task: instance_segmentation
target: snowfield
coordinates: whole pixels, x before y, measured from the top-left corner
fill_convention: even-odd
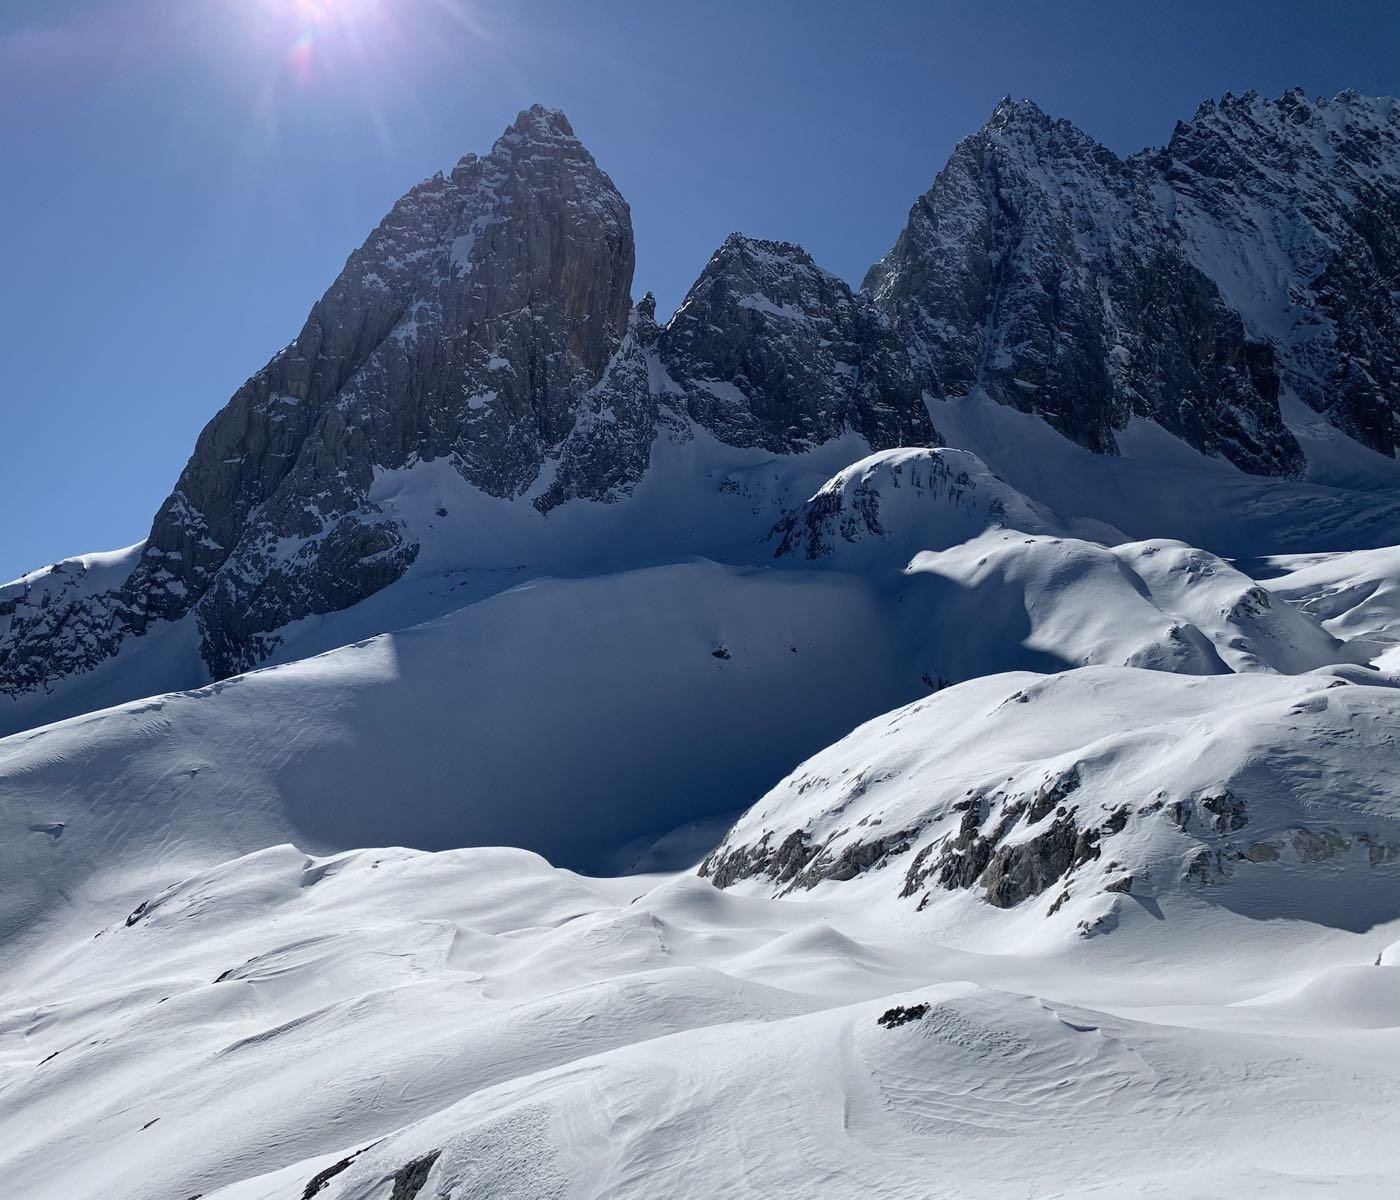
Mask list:
[[[200,872],[103,926],[71,922],[8,967],[0,1030],[5,1138],[0,1163],[11,1196],[330,1198],[612,1196],[1389,1196],[1400,1165],[1393,1124],[1400,1101],[1400,964],[1373,966],[1377,945],[1400,937],[1400,925],[1359,934],[1296,920],[1260,954],[1244,915],[1203,929],[1174,911],[1149,949],[1129,934],[987,954],[943,944],[936,921],[846,893],[783,901],[721,892],[691,875],[592,880],[559,870],[523,850],[361,851],[317,860],[283,844]]]
[[[415,629],[203,689],[93,714],[0,742],[5,813],[29,825],[6,842],[6,967],[0,992],[0,1172],[19,1197],[351,1198],[785,1195],[860,1196],[1391,1196],[1400,1163],[1392,1131],[1400,1105],[1400,680],[1349,660],[1348,647],[1213,557],[1170,542],[1090,553],[1074,540],[991,531],[964,547],[921,555],[893,586],[1013,547],[1050,566],[1014,584],[1035,610],[1064,569],[1080,612],[1137,615],[1122,599],[1220,617],[1198,641],[1215,674],[1112,665],[978,677],[877,716],[801,765],[742,817],[698,871],[583,877],[522,849],[332,849],[334,841],[512,839],[646,862],[644,832],[669,812],[732,800],[738,762],[756,779],[755,739],[775,765],[823,721],[851,723],[857,707],[897,702],[905,664],[880,591],[839,570],[746,572],[707,564],[520,588]],[[708,843],[703,823],[670,840],[671,856]],[[586,604],[593,642],[560,621]],[[870,629],[893,629],[882,659]],[[1336,663],[1306,667],[1330,644]]]
[[[211,422],[144,542],[34,571],[0,589],[0,1200],[658,1200],[810,1197],[891,1200],[1352,1199],[1400,1196],[1400,554],[1393,298],[1397,106],[1348,93],[1313,106],[1297,91],[1205,105],[1164,151],[1125,161],[1029,103],[1008,101],[957,151],[861,294],[790,244],[729,236],[666,326],[651,295],[631,303],[635,251],[627,204],[557,110],[527,108],[490,152],[413,187],[355,254],[302,330]]]
[[[760,463],[703,477],[746,520],[710,526],[706,546],[730,556],[535,578],[434,542],[419,572],[355,610],[292,633],[286,653],[401,612],[405,628],[202,687],[131,702],[0,739],[3,893],[0,909],[0,1176],[13,1196],[272,1200],[634,1196],[1393,1196],[1400,1161],[1400,772],[1392,550],[1228,560],[1179,540],[1130,541],[1091,510],[1067,520],[960,450],[908,450],[865,457],[785,506],[801,477]],[[384,502],[434,513],[444,481],[425,468],[384,485]],[[624,506],[597,517],[603,530],[641,519]]]

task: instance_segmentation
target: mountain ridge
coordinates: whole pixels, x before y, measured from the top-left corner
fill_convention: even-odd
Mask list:
[[[1202,453],[1275,478],[1301,474],[1304,451],[1280,413],[1281,387],[1381,453],[1391,452],[1389,302],[1357,296],[1358,280],[1395,259],[1382,217],[1398,200],[1394,102],[1349,96],[1312,104],[1292,91],[1276,102],[1247,95],[1204,104],[1164,148],[1123,159],[1030,101],[1002,100],[983,129],[962,140],[896,245],[857,292],[818,266],[800,246],[731,234],[664,327],[655,323],[654,300],[629,297],[635,258],[628,206],[557,109],[526,108],[484,156],[470,154],[407,192],[315,304],[299,336],[247,382],[208,426],[125,578],[97,585],[81,564],[0,588],[0,693],[21,706],[116,659],[156,630],[179,658],[189,635],[164,632],[192,621],[198,655],[161,676],[169,684],[225,677],[269,660],[298,624],[353,607],[406,575],[422,552],[423,538],[374,498],[377,475],[441,459],[485,497],[523,500],[548,521],[570,506],[624,502],[648,473],[658,446],[703,437],[792,460],[853,435],[864,452],[943,444],[926,403],[967,388],[1041,419],[1080,446],[1115,455],[1130,421],[1148,419]],[[1356,251],[1310,294],[1307,310],[1324,323],[1363,309],[1364,354],[1352,343],[1302,344],[1226,301],[1250,281],[1216,285],[1205,248],[1224,218],[1179,180],[1230,164],[1249,194],[1289,149],[1288,130],[1307,141],[1309,211],[1322,212],[1316,242]],[[1319,145],[1336,142],[1348,182],[1329,191]],[[1341,376],[1350,370],[1333,404],[1299,382]],[[1349,226],[1353,191],[1364,212]],[[1260,218],[1240,238],[1273,228]],[[1231,155],[1206,153],[1225,137]]]

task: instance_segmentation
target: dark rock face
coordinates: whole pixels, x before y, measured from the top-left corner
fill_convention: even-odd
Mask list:
[[[1258,474],[1288,475],[1302,469],[1302,452],[1279,415],[1273,355],[1266,345],[1247,338],[1239,315],[1223,301],[1214,283],[1191,262],[1184,239],[1157,203],[1152,173],[1119,158],[1065,121],[1051,119],[1029,102],[1005,100],[984,129],[961,142],[931,188],[914,206],[896,245],[867,275],[864,288],[897,325],[927,386],[939,395],[964,395],[979,387],[1000,402],[1040,415],[1064,435],[1097,452],[1116,452],[1116,434],[1132,416],[1148,417],[1198,449]]]
[[[418,550],[369,497],[376,470],[447,457],[467,480],[491,495],[506,497],[526,492],[551,455],[562,461],[544,506],[577,496],[601,498],[645,468],[645,403],[612,437],[622,447],[599,467],[580,462],[599,451],[587,423],[604,393],[635,386],[635,364],[612,361],[627,331],[634,253],[628,206],[577,139],[563,114],[536,107],[522,113],[487,156],[465,156],[448,176],[436,175],[400,200],[313,309],[298,338],[244,385],[205,429],[175,489],[157,514],[141,562],[116,591],[85,598],[43,622],[12,622],[0,665],[7,690],[19,690],[107,657],[151,622],[198,614],[204,661],[215,678],[257,664],[277,643],[276,629],[301,617],[347,607],[398,578]],[[61,661],[53,656],[54,630],[74,623],[95,627],[81,654]]]
[[[828,441],[848,429],[863,436],[872,449],[941,444],[922,401],[921,389],[906,350],[884,316],[843,282],[818,267],[800,246],[733,235],[716,252],[661,335],[659,352],[673,381],[684,391],[684,406],[691,418],[730,445],[760,447],[775,453],[795,453]]]
[[[154,523],[141,558],[122,583],[98,589],[74,579],[0,597],[0,690],[15,695],[96,666],[153,625],[194,615],[209,676],[220,678],[265,661],[290,621],[348,607],[402,576],[419,551],[411,533],[372,499],[376,473],[442,458],[489,496],[526,500],[543,514],[571,500],[617,501],[646,473],[658,434],[686,440],[693,420],[729,444],[792,454],[854,430],[875,447],[937,442],[906,352],[884,316],[794,246],[730,237],[664,332],[657,326],[652,296],[630,309],[634,253],[629,208],[559,113],[535,106],[522,114],[484,158],[473,155],[408,192],[350,260],[292,343],[243,386],[201,434],[193,455]]]
[[[1352,91],[1310,102],[1299,88],[1271,101],[1252,92],[1203,103],[1190,122],[1179,123],[1168,145],[1158,153],[1141,156],[1141,166],[1163,179],[1165,207],[1185,236],[1196,265],[1215,278],[1227,300],[1241,310],[1251,333],[1272,343],[1284,382],[1304,401],[1362,443],[1393,457],[1400,442],[1400,179],[1400,106],[1394,99],[1361,97]]]
[[[981,877],[981,882],[985,885],[987,902],[995,907],[1010,908],[1044,891],[1080,864],[1098,856],[1098,831],[1078,829],[1072,815],[1067,814],[1054,822],[1045,831],[1019,843],[999,846]]]

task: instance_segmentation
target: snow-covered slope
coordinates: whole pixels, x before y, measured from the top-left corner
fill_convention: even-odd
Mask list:
[[[1337,472],[1353,483],[1363,474],[1366,490],[1328,484],[1323,480],[1262,479],[1198,454],[1148,421],[1133,422],[1119,435],[1120,455],[1096,455],[1064,438],[1035,417],[999,404],[979,392],[962,399],[930,402],[934,417],[950,444],[969,450],[1012,487],[1065,519],[1086,518],[1104,522],[1134,539],[1174,538],[1231,558],[1254,559],[1276,553],[1302,553],[1382,547],[1396,543],[1400,521],[1400,471],[1396,464],[1337,434],[1345,446],[1332,449],[1327,475]]]
[[[1370,661],[1378,649],[1368,642],[1345,643],[1216,556],[1170,540],[1128,543],[1109,548],[1082,540],[999,530],[943,551],[916,555],[909,566],[906,604],[913,604],[912,618],[927,630],[926,652],[940,663],[942,678],[953,681],[1016,669],[1056,670],[1087,664],[1139,666],[1197,675],[1257,670],[1297,673],[1336,663]]]
[[[744,807],[793,764],[866,718],[925,691],[916,670],[896,653],[874,595],[855,577],[833,574],[813,579],[782,571],[749,571],[700,561],[596,578],[532,582],[436,621],[288,665],[70,720],[0,741],[0,800],[6,820],[2,938],[14,936],[58,901],[122,895],[220,859],[288,839],[319,851],[367,845],[523,845],[564,863],[607,867],[637,838]]]
[[[1073,933],[1092,934],[1126,924],[1139,934],[1158,920],[1214,925],[1213,906],[1258,919],[1282,919],[1360,931],[1400,918],[1400,694],[1393,678],[1354,668],[1288,677],[1259,673],[1204,677],[1093,666],[1052,676],[1008,673],[966,683],[876,719],[806,763],[745,814],[700,870],[722,887],[743,883],[780,896],[847,888],[869,902],[922,913],[941,938],[982,950],[1036,947]]]
[[[556,110],[526,109],[490,151],[412,189],[347,264],[297,337],[214,418],[146,540],[122,551],[67,560],[0,588],[0,736],[0,800],[0,1191],[29,1200],[443,1200],[482,1197],[1391,1196],[1400,1177],[1400,556],[1400,476],[1390,435],[1394,297],[1357,291],[1393,260],[1394,105],[1351,97],[1312,107],[1296,95],[1206,109],[1162,152],[1124,161],[1030,105],[1009,102],[956,152],[861,295],[788,243],[730,236],[663,329],[650,296],[631,304],[632,237],[626,204]]]
[[[1297,606],[1339,637],[1372,643],[1378,653],[1391,652],[1400,642],[1400,547],[1386,547],[1378,549],[1328,554],[1275,556],[1268,560],[1270,590]]]
[[[810,893],[786,902],[719,892],[698,878],[588,880],[518,850],[362,851],[321,860],[281,845],[192,875],[133,910],[68,921],[39,952],[9,957],[0,990],[1,1168],[9,1193],[30,1200],[134,1200],[201,1195],[208,1200],[368,1200],[487,1197],[937,1196],[1252,1195],[1365,1198],[1391,1195],[1400,1157],[1391,1129],[1400,1100],[1394,1039],[1400,967],[1371,965],[1400,929],[1357,934],[1294,922],[1235,919],[1227,938],[1159,942],[1151,958],[1120,937],[1093,938],[1055,954],[970,954],[929,935],[930,915]]]
[[[799,506],[784,516],[771,533],[775,557],[803,561],[828,561],[844,567],[859,568],[872,560],[905,557],[914,550],[947,548],[995,526],[1035,532],[1063,528],[1057,517],[1009,487],[970,452],[947,449],[901,449],[870,455],[839,472]],[[1116,531],[1104,529],[1098,531],[1111,538]]]

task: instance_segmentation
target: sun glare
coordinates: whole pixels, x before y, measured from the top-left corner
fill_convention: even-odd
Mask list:
[[[265,11],[289,37],[286,53],[288,63],[300,78],[307,79],[322,63],[324,57],[338,43],[359,50],[373,26],[379,25],[385,16],[382,0],[262,0]]]

